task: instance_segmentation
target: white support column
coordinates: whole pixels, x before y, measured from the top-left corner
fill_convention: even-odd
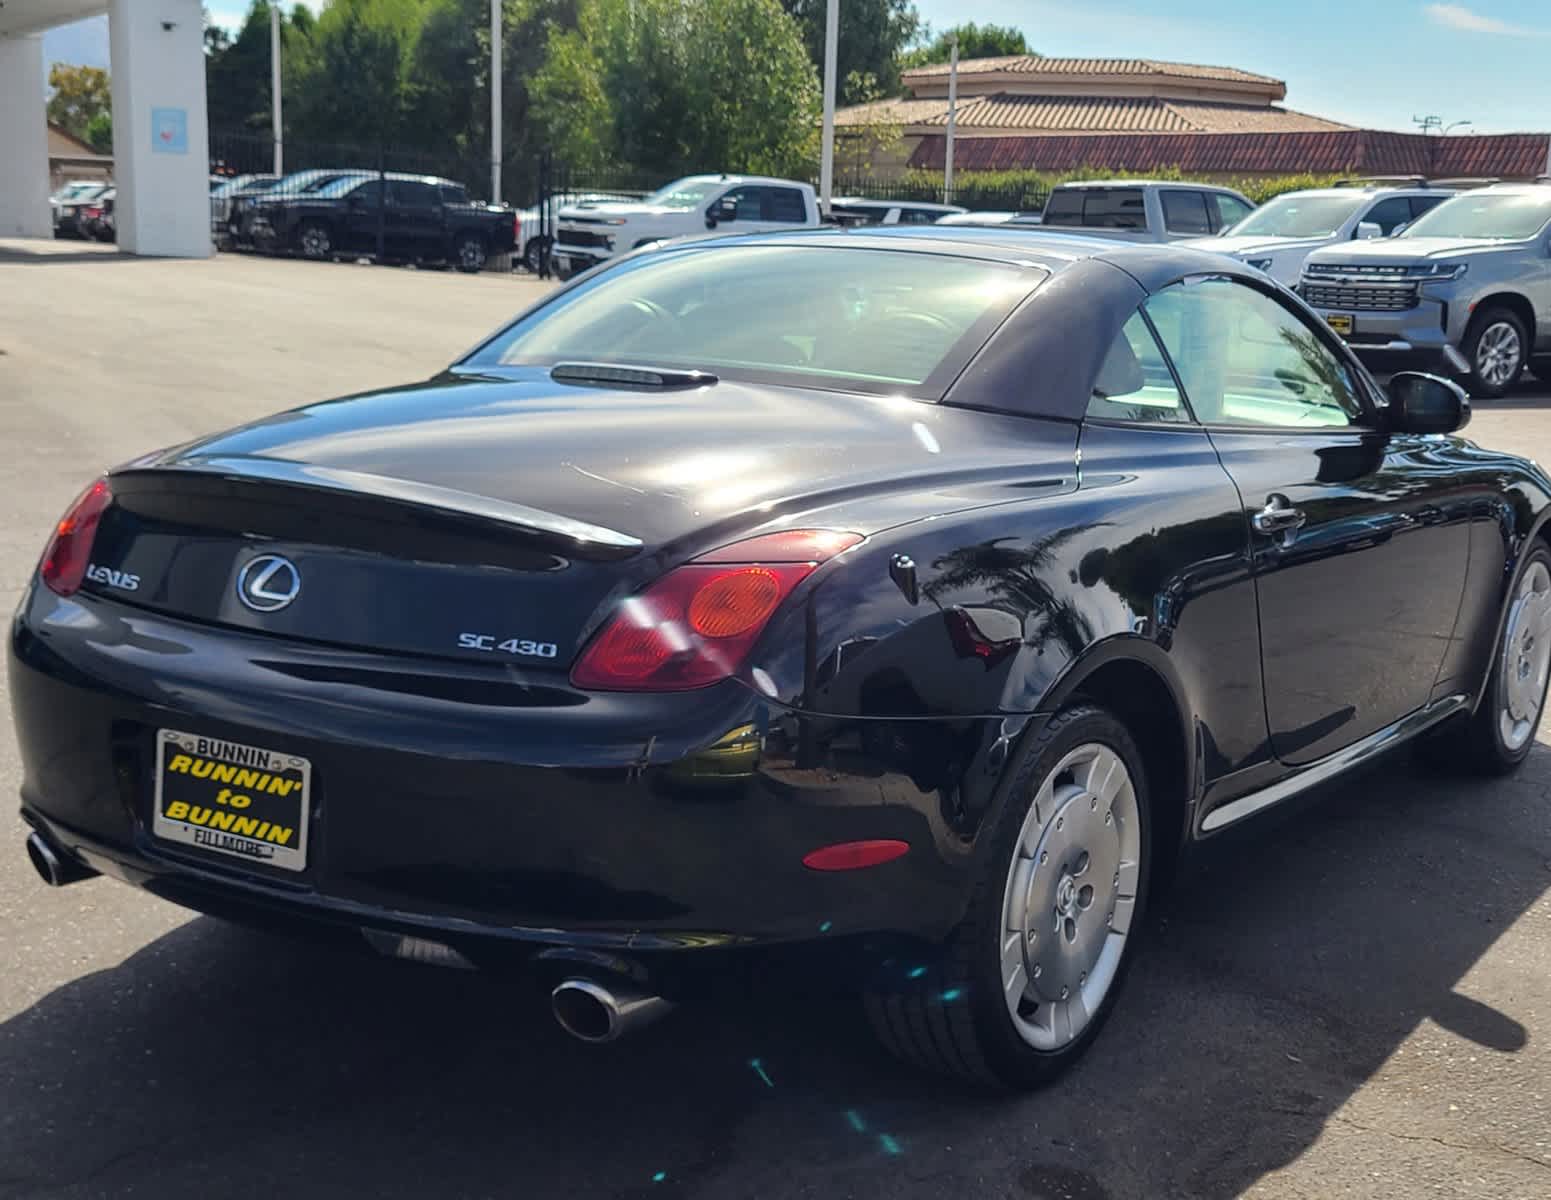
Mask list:
[[[52,237],[52,225],[48,202],[49,172],[42,43],[40,35],[0,38],[0,236]]]
[[[120,249],[135,254],[175,257],[203,257],[212,254],[208,193],[208,145],[201,0],[110,0],[109,11],[116,185],[115,215]]]

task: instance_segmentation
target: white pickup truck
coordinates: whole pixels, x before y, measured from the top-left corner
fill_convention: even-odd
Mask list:
[[[820,218],[815,190],[808,184],[760,176],[700,175],[678,179],[639,201],[591,202],[562,208],[557,215],[552,258],[559,274],[566,277],[612,257],[650,243],[724,228],[730,232],[754,232],[819,226]]]
[[[1255,207],[1247,198],[1232,189],[1204,183],[1145,180],[1105,180],[1062,184],[1051,191],[1043,213],[1042,231],[1068,232],[1115,240],[1165,242],[1214,235],[1247,217]]]

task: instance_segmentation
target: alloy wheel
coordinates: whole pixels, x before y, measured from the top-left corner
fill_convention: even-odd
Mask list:
[[[1497,321],[1483,330],[1475,349],[1475,371],[1482,381],[1493,387],[1502,387],[1512,382],[1520,370],[1523,353],[1522,341],[1518,330],[1506,321]]]
[[[1001,956],[1002,986],[1007,1007],[1020,1037],[1040,1051],[1056,1051],[1077,1039],[1099,1011],[1119,969],[1130,929],[1140,879],[1141,833],[1135,785],[1121,757],[1111,748],[1095,741],[1069,751],[1041,783],[1023,823],[1004,887]]]
[[[1542,561],[1534,561],[1525,572],[1511,606],[1503,639],[1498,668],[1498,727],[1504,746],[1515,752],[1532,736],[1538,725],[1551,667],[1551,573]]]
[[[303,230],[301,237],[301,246],[305,256],[311,258],[322,258],[329,254],[331,247],[331,242],[328,232],[320,226],[312,225]]]
[[[471,272],[479,271],[483,268],[486,256],[483,245],[477,238],[467,238],[459,245],[459,263],[463,270]]]

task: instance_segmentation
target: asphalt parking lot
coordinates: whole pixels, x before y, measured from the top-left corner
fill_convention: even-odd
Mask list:
[[[1160,901],[1115,1017],[1087,1059],[1060,1086],[1029,1097],[989,1097],[915,1075],[876,1052],[851,1008],[770,978],[737,1006],[690,1006],[631,1041],[597,1049],[565,1039],[534,992],[482,977],[342,955],[234,929],[101,879],[50,891],[27,865],[14,801],[20,772],[6,711],[0,724],[0,1197],[456,1196],[461,1197],[1016,1197],[1022,1200],[1470,1197],[1525,1200],[1551,1195],[1551,855],[1551,727],[1519,775],[1487,786],[1434,777],[1399,759],[1213,854]],[[0,241],[0,609],[13,608],[50,525],[82,484],[111,462],[295,403],[428,375],[541,292],[517,278],[225,257],[208,262],[137,261],[95,248]],[[1470,432],[1477,440],[1551,461],[1551,388],[1529,381],[1512,399],[1479,407]]]

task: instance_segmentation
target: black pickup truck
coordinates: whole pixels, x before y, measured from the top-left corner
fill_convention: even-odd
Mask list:
[[[257,199],[252,210],[252,234],[256,247],[268,250],[292,250],[308,258],[325,259],[371,255],[403,261],[446,261],[467,272],[479,272],[492,255],[512,252],[515,241],[515,212],[510,208],[471,201],[463,185],[435,177],[389,173],[383,176],[348,176],[311,193]]]

